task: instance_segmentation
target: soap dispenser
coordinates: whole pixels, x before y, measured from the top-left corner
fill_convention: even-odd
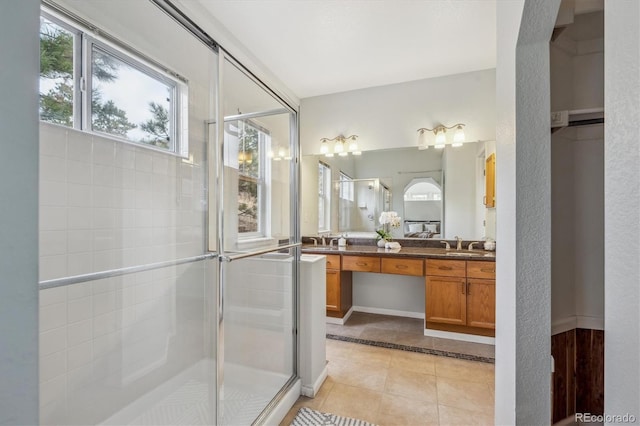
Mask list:
[[[338,247],[346,247],[347,245],[347,241],[344,234],[338,240]]]

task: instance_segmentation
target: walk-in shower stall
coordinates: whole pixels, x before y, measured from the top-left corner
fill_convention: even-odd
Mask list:
[[[186,16],[165,1],[48,0],[43,3],[41,19],[40,140],[40,414],[41,424],[238,425],[263,422],[297,378],[297,300],[299,253],[298,212],[295,201],[298,188],[298,108],[272,92]]]

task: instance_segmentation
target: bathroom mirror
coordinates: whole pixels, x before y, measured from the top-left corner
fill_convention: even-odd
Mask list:
[[[432,148],[421,150],[415,147],[365,151],[359,156],[336,156],[328,158],[320,155],[304,156],[302,161],[303,215],[303,235],[314,235],[318,233],[318,185],[318,165],[320,161],[329,168],[332,182],[339,181],[342,173],[354,180],[377,179],[389,189],[389,202],[376,210],[356,199],[348,204],[339,202],[339,197],[333,196],[330,202],[331,208],[326,214],[330,216],[328,229],[335,233],[346,232],[353,236],[374,236],[374,231],[380,227],[378,222],[380,209],[396,211],[402,218],[402,226],[391,231],[394,238],[441,238],[452,239],[456,236],[469,240],[477,240],[486,236],[495,238],[495,209],[488,209],[483,205],[484,189],[484,170],[486,157],[495,151],[495,142],[473,142],[456,148],[449,146],[440,150]],[[428,183],[440,189],[440,200],[429,200],[431,205],[427,206],[416,198],[429,197],[429,192],[420,193],[421,186],[411,187],[418,183]],[[361,222],[340,220],[345,217],[369,218],[371,214],[375,220],[367,222],[367,231],[362,231]],[[414,199],[405,202],[407,189]]]

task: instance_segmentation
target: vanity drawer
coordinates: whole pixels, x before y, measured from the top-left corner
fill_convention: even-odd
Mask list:
[[[495,262],[487,261],[467,261],[467,276],[471,278],[495,279]]]
[[[371,272],[380,272],[380,257],[355,256],[343,255],[342,264],[342,270],[350,271]]]
[[[423,265],[423,260],[419,259],[390,258],[383,257],[381,260],[381,272],[389,274],[398,274],[405,275],[420,276],[424,276]]]
[[[340,259],[341,255],[326,255],[326,269],[334,269],[339,270],[341,264]]]
[[[466,277],[466,261],[462,260],[450,260],[430,259],[426,259],[426,275],[432,276]]]

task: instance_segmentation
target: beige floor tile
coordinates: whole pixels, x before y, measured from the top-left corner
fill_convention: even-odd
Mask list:
[[[412,426],[433,425],[437,426],[439,421],[438,416],[438,408],[436,404],[430,404],[395,395],[383,394],[378,415],[377,420],[379,426]]]
[[[474,411],[483,412],[490,412],[493,410],[494,398],[488,384],[441,377],[437,377],[437,392],[438,404]]]
[[[336,360],[329,363],[329,377],[336,383],[360,387],[375,391],[383,392],[387,375],[387,368],[381,368],[381,367],[351,360]]]
[[[386,383],[384,389],[384,393],[394,395],[403,396],[410,399],[436,404],[437,402],[436,377],[432,375],[413,371],[409,371],[400,369],[390,368],[388,371]]]
[[[358,338],[362,332],[366,327],[362,325],[356,325],[352,326],[350,325],[346,325],[326,324],[326,332],[329,334],[335,334],[343,336]]]
[[[489,384],[494,382],[494,374],[495,366],[492,364],[474,361],[463,360],[447,357],[437,357],[436,362],[436,375],[439,377],[446,377],[468,381],[485,383]]]
[[[490,411],[484,412],[476,412],[454,407],[440,405],[438,406],[439,416],[439,422],[440,426],[467,426],[471,425],[478,426],[494,426],[493,406]]]
[[[371,423],[377,423],[377,415],[382,397],[382,393],[373,391],[359,387],[350,386],[339,383],[336,383],[331,390],[319,411],[336,414],[339,415],[364,420]]]
[[[413,352],[394,350],[391,357],[390,367],[393,368],[435,375],[435,370],[436,356]]]
[[[349,355],[349,359],[363,363],[373,367],[384,368],[388,368],[394,351],[387,348],[365,345],[356,345],[358,346],[353,348]]]
[[[334,340],[326,339],[326,356],[328,360],[341,359],[348,359],[352,349],[360,345],[353,343]]]

